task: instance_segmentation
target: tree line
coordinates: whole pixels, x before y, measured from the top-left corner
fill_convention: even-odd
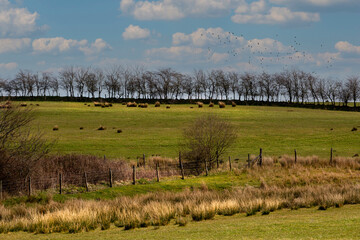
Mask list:
[[[333,105],[340,101],[346,107],[352,100],[355,106],[360,97],[360,76],[351,76],[343,81],[321,78],[314,74],[299,70],[287,70],[276,73],[252,73],[248,72],[242,73],[219,70],[206,71],[202,70],[195,70],[189,74],[184,74],[171,68],[163,68],[153,71],[149,71],[140,66],[132,67],[114,66],[105,70],[98,68],[69,66],[56,73],[52,72],[33,72],[25,70],[19,70],[13,79],[0,79],[0,90],[3,96],[26,96],[30,97],[39,96],[56,96],[65,95],[69,97],[110,98],[163,99],[177,99],[229,100],[250,101],[277,102],[285,101],[291,103],[299,103],[303,104],[308,102],[324,104],[328,102]]]

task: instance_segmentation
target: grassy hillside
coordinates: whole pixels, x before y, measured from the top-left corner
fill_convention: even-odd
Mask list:
[[[360,131],[352,132],[353,127],[360,127],[360,112],[347,112],[278,107],[238,106],[234,108],[228,106],[224,109],[219,109],[216,105],[213,109],[205,106],[201,110],[195,106],[192,110],[189,105],[171,105],[171,109],[166,109],[164,104],[159,109],[151,105],[146,109],[130,108],[116,103],[112,108],[104,108],[94,107],[91,102],[90,107],[81,103],[55,102],[32,102],[33,106],[37,103],[41,106],[35,106],[38,116],[35,126],[43,130],[48,138],[56,141],[55,152],[93,154],[100,156],[134,158],[144,153],[148,155],[158,154],[163,156],[172,157],[177,156],[178,145],[181,141],[182,128],[192,120],[203,114],[213,113],[218,114],[228,119],[235,125],[239,136],[238,140],[230,150],[229,155],[245,159],[248,153],[256,154],[261,146],[265,155],[275,155],[292,154],[295,147],[300,155],[318,155],[322,157],[327,157],[332,146],[335,150],[335,156],[351,156],[360,152]],[[107,128],[104,132],[96,130],[101,125]],[[51,131],[54,125],[59,125],[59,131]],[[123,133],[116,133],[116,129],[121,129]]]

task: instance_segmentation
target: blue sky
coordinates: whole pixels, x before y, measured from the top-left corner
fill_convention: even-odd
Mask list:
[[[105,70],[113,65],[135,66],[139,65],[151,70],[163,67],[170,67],[183,72],[192,72],[194,68],[207,70],[218,69],[241,72],[273,72],[294,68],[316,73],[321,76],[342,79],[352,75],[360,75],[360,0],[354,0],[167,0],[138,1],[132,0],[52,0],[0,0],[0,78],[10,78],[20,69],[35,71],[52,71],[56,72],[69,65],[101,67]]]

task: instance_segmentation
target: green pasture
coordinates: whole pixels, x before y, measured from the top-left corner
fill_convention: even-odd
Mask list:
[[[235,125],[239,137],[227,154],[235,158],[246,159],[248,153],[257,154],[261,146],[265,155],[274,156],[293,153],[296,148],[299,155],[317,155],[323,157],[329,156],[330,148],[333,147],[335,156],[351,156],[355,154],[360,154],[360,112],[331,111],[296,108],[278,107],[238,106],[234,108],[227,105],[225,109],[209,108],[206,104],[203,108],[199,108],[195,105],[171,105],[171,109],[166,109],[164,104],[159,109],[150,104],[148,108],[129,108],[120,104],[115,104],[110,108],[104,108],[96,107],[91,103],[57,102],[27,102],[33,104],[37,116],[34,126],[43,131],[48,139],[57,141],[52,153],[71,153],[92,154],[100,156],[105,155],[110,158],[129,158],[133,159],[143,155],[158,155],[175,158],[178,154],[178,147],[182,140],[182,129],[193,120],[202,115],[212,113],[217,114],[229,120]],[[107,128],[103,132],[96,129],[101,125]],[[52,131],[54,125],[60,126],[58,131]],[[354,127],[358,127],[359,131],[350,131]],[[118,129],[122,129],[122,133],[116,133]]]
[[[56,233],[50,234],[38,235],[22,232],[5,234],[1,234],[1,240],[44,239],[75,239],[79,240],[94,239],[106,239],[110,240],[115,239],[189,239],[206,239],[210,240],[215,239],[289,239],[360,239],[360,233],[358,229],[360,223],[360,205],[347,205],[341,208],[331,208],[324,211],[320,211],[316,208],[302,209],[294,211],[286,209],[273,212],[269,215],[263,216],[259,214],[247,217],[243,214],[235,215],[231,217],[217,216],[212,220],[197,222],[190,222],[184,227],[173,225],[157,228],[151,227],[125,231],[121,228],[112,227],[108,230],[104,231],[98,230],[76,234],[62,234]]]

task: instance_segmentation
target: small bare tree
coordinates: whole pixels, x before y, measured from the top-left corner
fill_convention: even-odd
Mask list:
[[[228,148],[233,144],[237,136],[235,130],[235,129],[231,123],[224,119],[215,115],[207,115],[201,117],[197,119],[185,129],[183,133],[184,139],[182,146],[182,151],[187,160],[196,161],[198,169],[203,169],[203,165],[207,162],[209,167],[210,167],[215,163],[216,157],[223,155]]]
[[[38,131],[31,129],[31,124],[34,119],[34,113],[32,109],[28,107],[26,108],[21,108],[12,104],[10,108],[2,109],[0,111],[0,180],[4,180],[13,181],[13,184],[18,184],[20,180],[24,180],[36,171],[40,166],[39,162],[49,151],[51,144],[47,143],[43,138],[43,135]]]

